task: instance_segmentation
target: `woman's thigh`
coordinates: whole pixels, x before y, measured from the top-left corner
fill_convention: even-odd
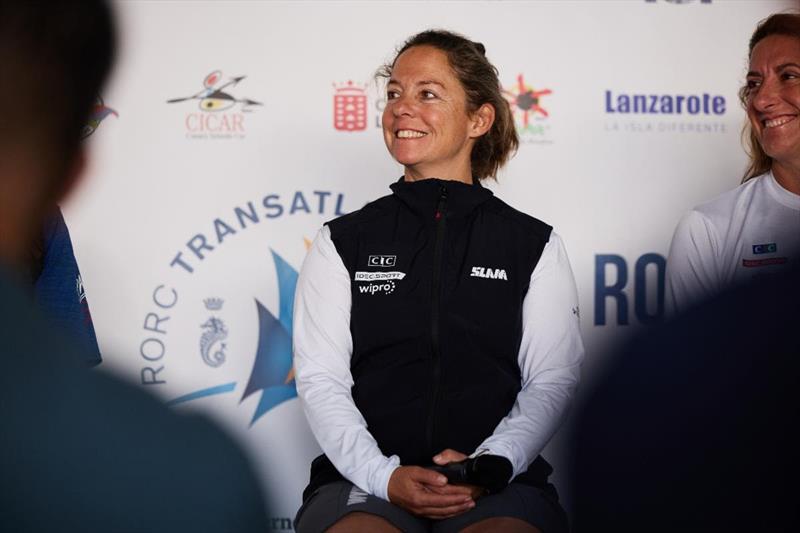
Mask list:
[[[368,494],[347,481],[339,481],[324,485],[315,491],[301,507],[295,520],[295,530],[299,533],[309,532],[314,533],[325,531],[352,514],[351,519],[367,518],[363,514],[371,515],[382,519],[401,531],[411,533],[425,533],[429,531],[429,520],[417,518],[399,507],[383,499]]]
[[[433,523],[432,531],[436,533],[448,533],[460,531],[469,526],[488,519],[503,517],[517,519],[529,524],[542,533],[565,533],[569,530],[566,514],[559,504],[544,491],[536,487],[517,483],[511,483],[501,492],[483,497],[478,499],[473,509],[455,517]]]

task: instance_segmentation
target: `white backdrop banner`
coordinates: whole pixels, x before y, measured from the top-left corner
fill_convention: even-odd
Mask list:
[[[180,408],[208,411],[247,447],[268,490],[275,530],[289,530],[307,480],[310,461],[320,452],[296,398],[291,361],[292,301],[297,275],[309,243],[323,223],[383,195],[403,171],[386,153],[379,127],[384,96],[372,76],[407,36],[428,28],[447,28],[484,43],[513,108],[522,142],[518,153],[491,188],[506,202],[553,225],[566,243],[578,284],[589,375],[597,369],[603,347],[624,333],[662,318],[665,257],[676,221],[690,207],[738,184],[746,162],[739,136],[745,118],[736,95],[746,73],[747,41],[757,22],[771,13],[796,6],[791,1],[631,0],[627,1],[343,2],[129,1],[116,4],[122,34],[119,61],[103,99],[112,110],[91,138],[92,163],[84,186],[65,208],[107,368]],[[545,451],[559,473],[563,431]],[[569,491],[556,474],[561,492]]]

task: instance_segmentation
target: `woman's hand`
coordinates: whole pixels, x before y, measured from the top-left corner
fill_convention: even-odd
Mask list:
[[[466,484],[453,485],[451,484],[441,488],[428,487],[432,489],[431,490],[440,494],[462,494],[469,495],[472,500],[476,500],[486,492],[484,488],[479,486]],[[468,456],[460,452],[450,449],[446,449],[433,457],[433,462],[438,465],[443,466],[452,462],[458,462],[467,459]]]
[[[464,490],[464,486],[448,485],[446,477],[432,470],[415,466],[401,466],[394,470],[390,478],[388,486],[388,493],[390,502],[403,508],[413,514],[433,519],[443,519],[458,515],[474,507],[475,503],[469,492]]]

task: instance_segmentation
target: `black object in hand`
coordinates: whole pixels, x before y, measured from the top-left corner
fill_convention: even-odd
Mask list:
[[[485,454],[457,462],[452,462],[445,465],[433,465],[428,468],[445,475],[451,484],[467,484],[476,485],[484,488],[491,493],[499,492],[507,485],[513,472],[512,466],[509,460],[501,456]]]

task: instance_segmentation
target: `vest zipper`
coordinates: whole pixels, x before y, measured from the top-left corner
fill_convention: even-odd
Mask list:
[[[432,283],[431,337],[432,351],[432,387],[431,402],[428,415],[426,436],[428,452],[437,453],[443,450],[433,450],[433,435],[441,369],[439,325],[442,261],[446,223],[446,216],[447,190],[446,186],[442,185],[435,215],[436,225],[436,237],[434,251],[434,259]]]

